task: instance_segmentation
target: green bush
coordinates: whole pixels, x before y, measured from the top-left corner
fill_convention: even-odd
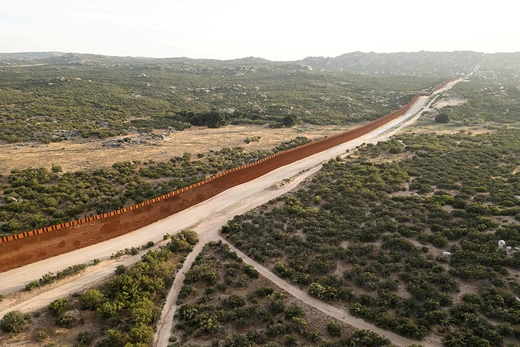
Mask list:
[[[29,316],[22,313],[21,311],[15,310],[16,311],[11,311],[4,315],[4,316],[0,322],[0,327],[3,331],[7,332],[16,333],[20,332],[29,322]]]
[[[259,278],[259,272],[253,267],[255,266],[249,265],[245,265],[244,267],[244,271],[248,277],[249,277],[253,279]]]
[[[95,289],[89,289],[86,293],[80,296],[79,300],[82,305],[82,308],[88,310],[96,310],[105,301],[105,297],[104,294],[100,291]]]
[[[60,298],[55,300],[50,304],[48,308],[52,315],[56,317],[60,316],[69,309],[69,304],[68,300],[63,298]]]
[[[57,317],[56,316],[55,323],[58,326],[65,327],[69,328],[73,326],[75,322],[75,320],[73,317],[64,315],[61,315]]]
[[[229,308],[229,309],[233,309],[241,307],[245,305],[245,299],[239,295],[235,294],[231,294],[228,298],[223,301],[223,306]]]
[[[30,291],[36,288],[40,287],[40,285],[39,281],[34,281],[27,283],[25,286],[25,290]]]
[[[330,336],[335,337],[340,337],[341,335],[341,325],[336,322],[336,321],[333,320],[327,324],[327,330]]]
[[[449,115],[444,113],[439,113],[435,118],[435,122],[440,123],[448,123],[450,121],[450,117]]]
[[[78,334],[77,341],[83,345],[84,346],[89,346],[94,340],[96,336],[93,332],[89,331],[83,331],[79,333]]]

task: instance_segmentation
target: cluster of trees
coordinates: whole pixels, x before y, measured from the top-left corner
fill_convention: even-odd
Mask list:
[[[181,116],[185,118],[190,124],[200,126],[207,126],[210,128],[219,128],[225,126],[229,123],[230,119],[230,115],[221,111],[216,110],[215,108],[210,111],[204,112],[196,114],[193,112],[181,112]]]
[[[231,124],[260,124],[262,125],[267,123],[265,116],[262,120],[258,114],[254,113],[248,116],[242,112],[235,110],[231,113],[221,110],[211,109],[213,110],[199,113],[182,111],[179,115],[181,119],[182,119],[186,122],[196,126],[206,126],[210,128],[219,128]],[[277,121],[273,121],[269,123],[270,128],[291,127],[297,124],[298,119],[295,115],[289,114]]]
[[[435,121],[438,123],[449,123],[450,119],[450,116],[448,114],[444,113],[440,113],[435,117]]]
[[[165,162],[141,161],[113,163],[112,168],[101,168],[91,171],[61,172],[61,167],[54,165],[51,169],[39,168],[14,169],[7,177],[0,177],[0,193],[4,196],[0,200],[0,235],[8,235],[82,218],[111,211],[142,202],[200,181],[221,171],[256,161],[273,153],[301,145],[310,141],[305,137],[299,137],[280,144],[271,151],[260,150],[248,152],[243,147],[227,148],[193,156],[189,152],[180,157],[175,157]]]
[[[425,134],[405,134],[385,143],[363,146],[345,160],[337,158],[325,164],[320,172],[302,189],[272,201],[256,210],[237,217],[221,229],[224,236],[253,258],[269,267],[280,276],[307,289],[310,295],[345,307],[351,313],[408,337],[420,339],[432,332],[444,333],[446,346],[458,346],[455,341],[466,341],[467,345],[488,344],[501,347],[503,335],[517,340],[520,336],[514,324],[520,315],[519,306],[520,284],[508,269],[519,269],[520,253],[514,250],[520,245],[519,231],[520,191],[518,168],[520,164],[520,131],[512,129],[472,136],[464,133],[447,135]],[[458,303],[457,294],[462,282],[471,287],[477,306]],[[461,316],[474,314],[478,332],[474,340],[469,339],[471,324],[464,323]],[[511,247],[509,251],[498,248],[497,240],[505,240]],[[405,151],[405,160],[393,154]]]

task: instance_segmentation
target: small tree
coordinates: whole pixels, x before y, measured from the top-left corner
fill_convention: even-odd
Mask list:
[[[11,311],[4,315],[4,316],[0,322],[0,327],[3,331],[7,332],[16,333],[20,332],[23,327],[28,324],[28,315],[24,315],[20,310],[14,310],[16,311]]]
[[[283,125],[286,127],[291,127],[295,125],[297,120],[295,116],[291,115],[288,115],[283,118]]]
[[[53,163],[52,168],[52,172],[57,173],[61,172],[63,171],[61,166],[59,165],[54,165]]]
[[[327,330],[329,334],[333,337],[340,337],[341,333],[341,325],[335,321],[333,320],[327,324]]]
[[[146,324],[140,322],[132,327],[128,334],[133,343],[138,346],[141,345],[149,345],[153,340],[154,331],[152,327]]]
[[[89,289],[85,294],[81,295],[79,299],[82,305],[83,309],[90,310],[94,310],[101,306],[101,305],[105,300],[104,294],[100,291],[95,289]]]
[[[297,317],[306,318],[306,315],[302,308],[298,306],[293,304],[286,309],[285,314],[285,319],[288,320],[292,320],[293,317]]]
[[[55,300],[50,304],[48,308],[51,313],[54,315],[52,316],[58,317],[68,310],[69,306],[69,304],[68,300],[63,298],[60,298]]]
[[[181,236],[192,246],[198,243],[198,234],[193,230],[187,229],[180,232],[179,231],[179,236]]]
[[[127,270],[126,266],[122,264],[120,265],[118,265],[115,270],[114,269],[116,275],[120,275],[125,273]]]
[[[83,346],[89,346],[94,340],[96,336],[93,332],[89,331],[83,331],[78,334],[77,341]]]
[[[444,113],[439,113],[435,118],[435,122],[440,123],[448,123],[451,119],[449,115]]]
[[[231,294],[225,301],[224,299],[223,306],[232,309],[241,307],[245,305],[245,299],[239,295],[237,294]]]
[[[259,273],[254,267],[254,266],[248,264],[244,266],[244,271],[248,277],[252,278],[254,279],[259,278]]]

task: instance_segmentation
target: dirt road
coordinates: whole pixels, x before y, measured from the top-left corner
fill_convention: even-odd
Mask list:
[[[55,272],[74,264],[87,263],[96,258],[104,261],[119,250],[142,245],[150,241],[161,241],[165,233],[172,234],[189,227],[197,231],[200,241],[193,252],[189,255],[175,280],[159,321],[154,346],[167,346],[170,334],[176,299],[182,285],[184,274],[188,269],[205,242],[219,238],[218,232],[221,226],[236,215],[245,212],[293,189],[304,179],[319,170],[322,163],[366,142],[376,142],[387,138],[396,132],[409,121],[418,117],[418,113],[423,109],[428,101],[428,97],[421,97],[404,116],[362,137],[275,170],[259,178],[228,190],[200,204],[131,233],[108,241],[0,274],[0,294],[9,294],[23,289],[26,283],[38,279],[49,271]],[[44,307],[57,298],[65,296],[101,279],[112,274],[115,267],[123,262],[128,265],[139,260],[141,256],[136,256],[117,261],[104,262],[94,267],[90,267],[86,274],[63,285],[43,290],[36,296],[32,296],[29,300],[18,294],[6,297],[0,304],[0,317],[11,310],[18,309],[29,311]],[[299,298],[313,306],[322,305],[320,310],[335,316],[347,317],[346,313],[334,312],[331,307],[308,296],[297,293]],[[410,345],[410,340],[383,331],[384,335],[390,338],[398,346]],[[376,331],[382,331],[369,323],[350,318],[353,325],[367,328]],[[289,178],[293,180],[279,188],[277,184]],[[277,279],[280,287],[285,281]]]
[[[155,347],[167,346],[173,323],[173,316],[177,310],[176,301],[184,281],[185,274],[191,267],[193,262],[205,243],[221,239],[219,232],[220,228],[230,219],[289,191],[293,189],[306,178],[318,171],[322,163],[339,155],[345,155],[346,151],[354,148],[366,142],[374,143],[388,138],[410,122],[418,118],[420,112],[426,105],[428,97],[421,97],[408,113],[363,137],[354,140],[281,168],[246,184],[230,189],[235,190],[240,194],[232,196],[237,200],[231,205],[208,218],[203,219],[193,228],[198,234],[201,239],[185,261],[182,268],[175,279],[158,322],[154,342]],[[388,338],[398,346],[407,346],[415,342],[415,341],[384,330],[351,315],[344,311],[327,304],[310,296],[298,288],[289,284],[279,277],[232,246],[232,247],[246,263],[253,265],[260,273],[281,288],[302,301],[333,317],[357,328],[375,331]],[[252,190],[247,187],[250,183],[255,182],[264,186],[263,190]],[[279,188],[273,188],[285,178],[292,178],[289,184],[283,185]],[[241,192],[251,192],[246,198],[240,198]],[[430,344],[432,347],[438,344]]]

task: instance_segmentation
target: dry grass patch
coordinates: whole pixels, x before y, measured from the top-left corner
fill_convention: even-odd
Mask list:
[[[157,133],[154,137],[149,136],[145,137],[136,134],[112,138],[107,141],[120,140],[122,147],[107,147],[102,145],[108,140],[88,140],[80,139],[55,143],[51,143],[47,145],[28,143],[15,145],[11,144],[0,144],[0,174],[7,175],[12,169],[23,169],[29,167],[45,167],[50,169],[53,164],[61,166],[65,172],[71,172],[79,170],[93,170],[104,167],[109,167],[116,162],[142,160],[166,161],[175,156],[181,156],[186,152],[194,154],[199,153],[206,153],[212,150],[219,150],[225,147],[244,147],[246,151],[265,150],[270,150],[281,143],[302,136],[314,140],[348,130],[348,127],[330,126],[313,126],[304,124],[293,128],[272,129],[265,126],[229,126],[217,129],[211,129],[204,127],[195,127],[168,135],[164,133]],[[245,139],[260,136],[260,141],[254,141],[246,144]],[[141,143],[138,144],[125,144],[125,138]]]

